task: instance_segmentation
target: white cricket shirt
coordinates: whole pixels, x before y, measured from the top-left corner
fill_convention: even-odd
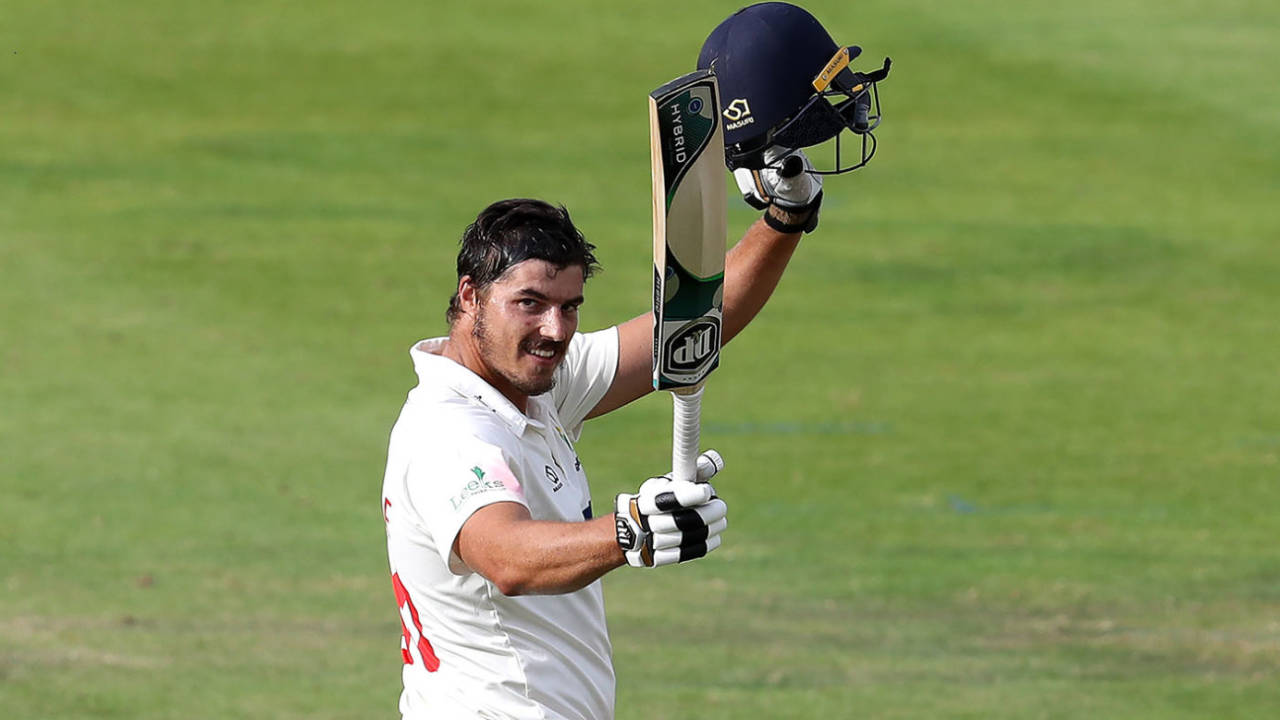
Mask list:
[[[593,515],[586,475],[574,449],[585,416],[605,394],[616,373],[619,346],[616,328],[573,337],[552,391],[529,399],[527,415],[468,369],[439,355],[445,338],[420,341],[410,351],[420,382],[411,392],[391,433],[383,491],[389,561],[403,628],[403,690],[399,706],[406,720],[468,718],[605,720],[613,717],[615,684],[600,581],[576,592],[558,595],[505,597],[493,584],[467,567],[451,549],[459,530],[472,513],[491,502],[521,502],[538,520],[581,521]]]

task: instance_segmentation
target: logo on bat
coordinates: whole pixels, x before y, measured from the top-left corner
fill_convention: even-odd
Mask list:
[[[699,318],[682,328],[671,336],[666,345],[665,364],[670,371],[687,373],[696,371],[714,357],[720,347],[720,324],[717,318]]]

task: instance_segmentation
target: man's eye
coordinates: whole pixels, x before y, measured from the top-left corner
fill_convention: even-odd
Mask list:
[[[519,305],[524,308],[532,308],[537,305],[537,301],[533,299],[529,298],[523,298],[517,301]]]

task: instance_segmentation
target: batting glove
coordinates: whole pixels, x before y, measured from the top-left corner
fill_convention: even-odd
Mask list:
[[[817,218],[822,198],[822,176],[814,173],[814,166],[801,150],[772,146],[763,153],[765,168],[756,170],[744,168],[734,169],[733,174],[745,201],[757,209],[767,209],[772,205],[792,216],[801,216],[804,220],[792,224],[782,222],[770,213],[765,216],[770,225],[781,232],[810,232],[817,226]]]
[[[615,500],[617,541],[629,565],[636,567],[654,567],[693,560],[704,556],[720,546],[720,535],[727,525],[727,505],[715,495],[714,487],[707,481],[723,468],[723,459],[712,449],[699,456],[697,463],[698,482],[676,481],[666,476],[653,477],[645,481],[635,494],[619,494]]]

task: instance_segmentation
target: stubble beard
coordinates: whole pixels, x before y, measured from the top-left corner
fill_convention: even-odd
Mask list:
[[[530,397],[549,392],[555,385],[556,380],[554,374],[545,378],[536,378],[528,379],[514,376],[501,370],[492,363],[493,359],[499,356],[500,349],[497,344],[489,335],[483,312],[479,312],[473,325],[472,334],[476,341],[482,357],[491,370],[517,391]],[[521,341],[520,350],[529,350],[525,341]]]

